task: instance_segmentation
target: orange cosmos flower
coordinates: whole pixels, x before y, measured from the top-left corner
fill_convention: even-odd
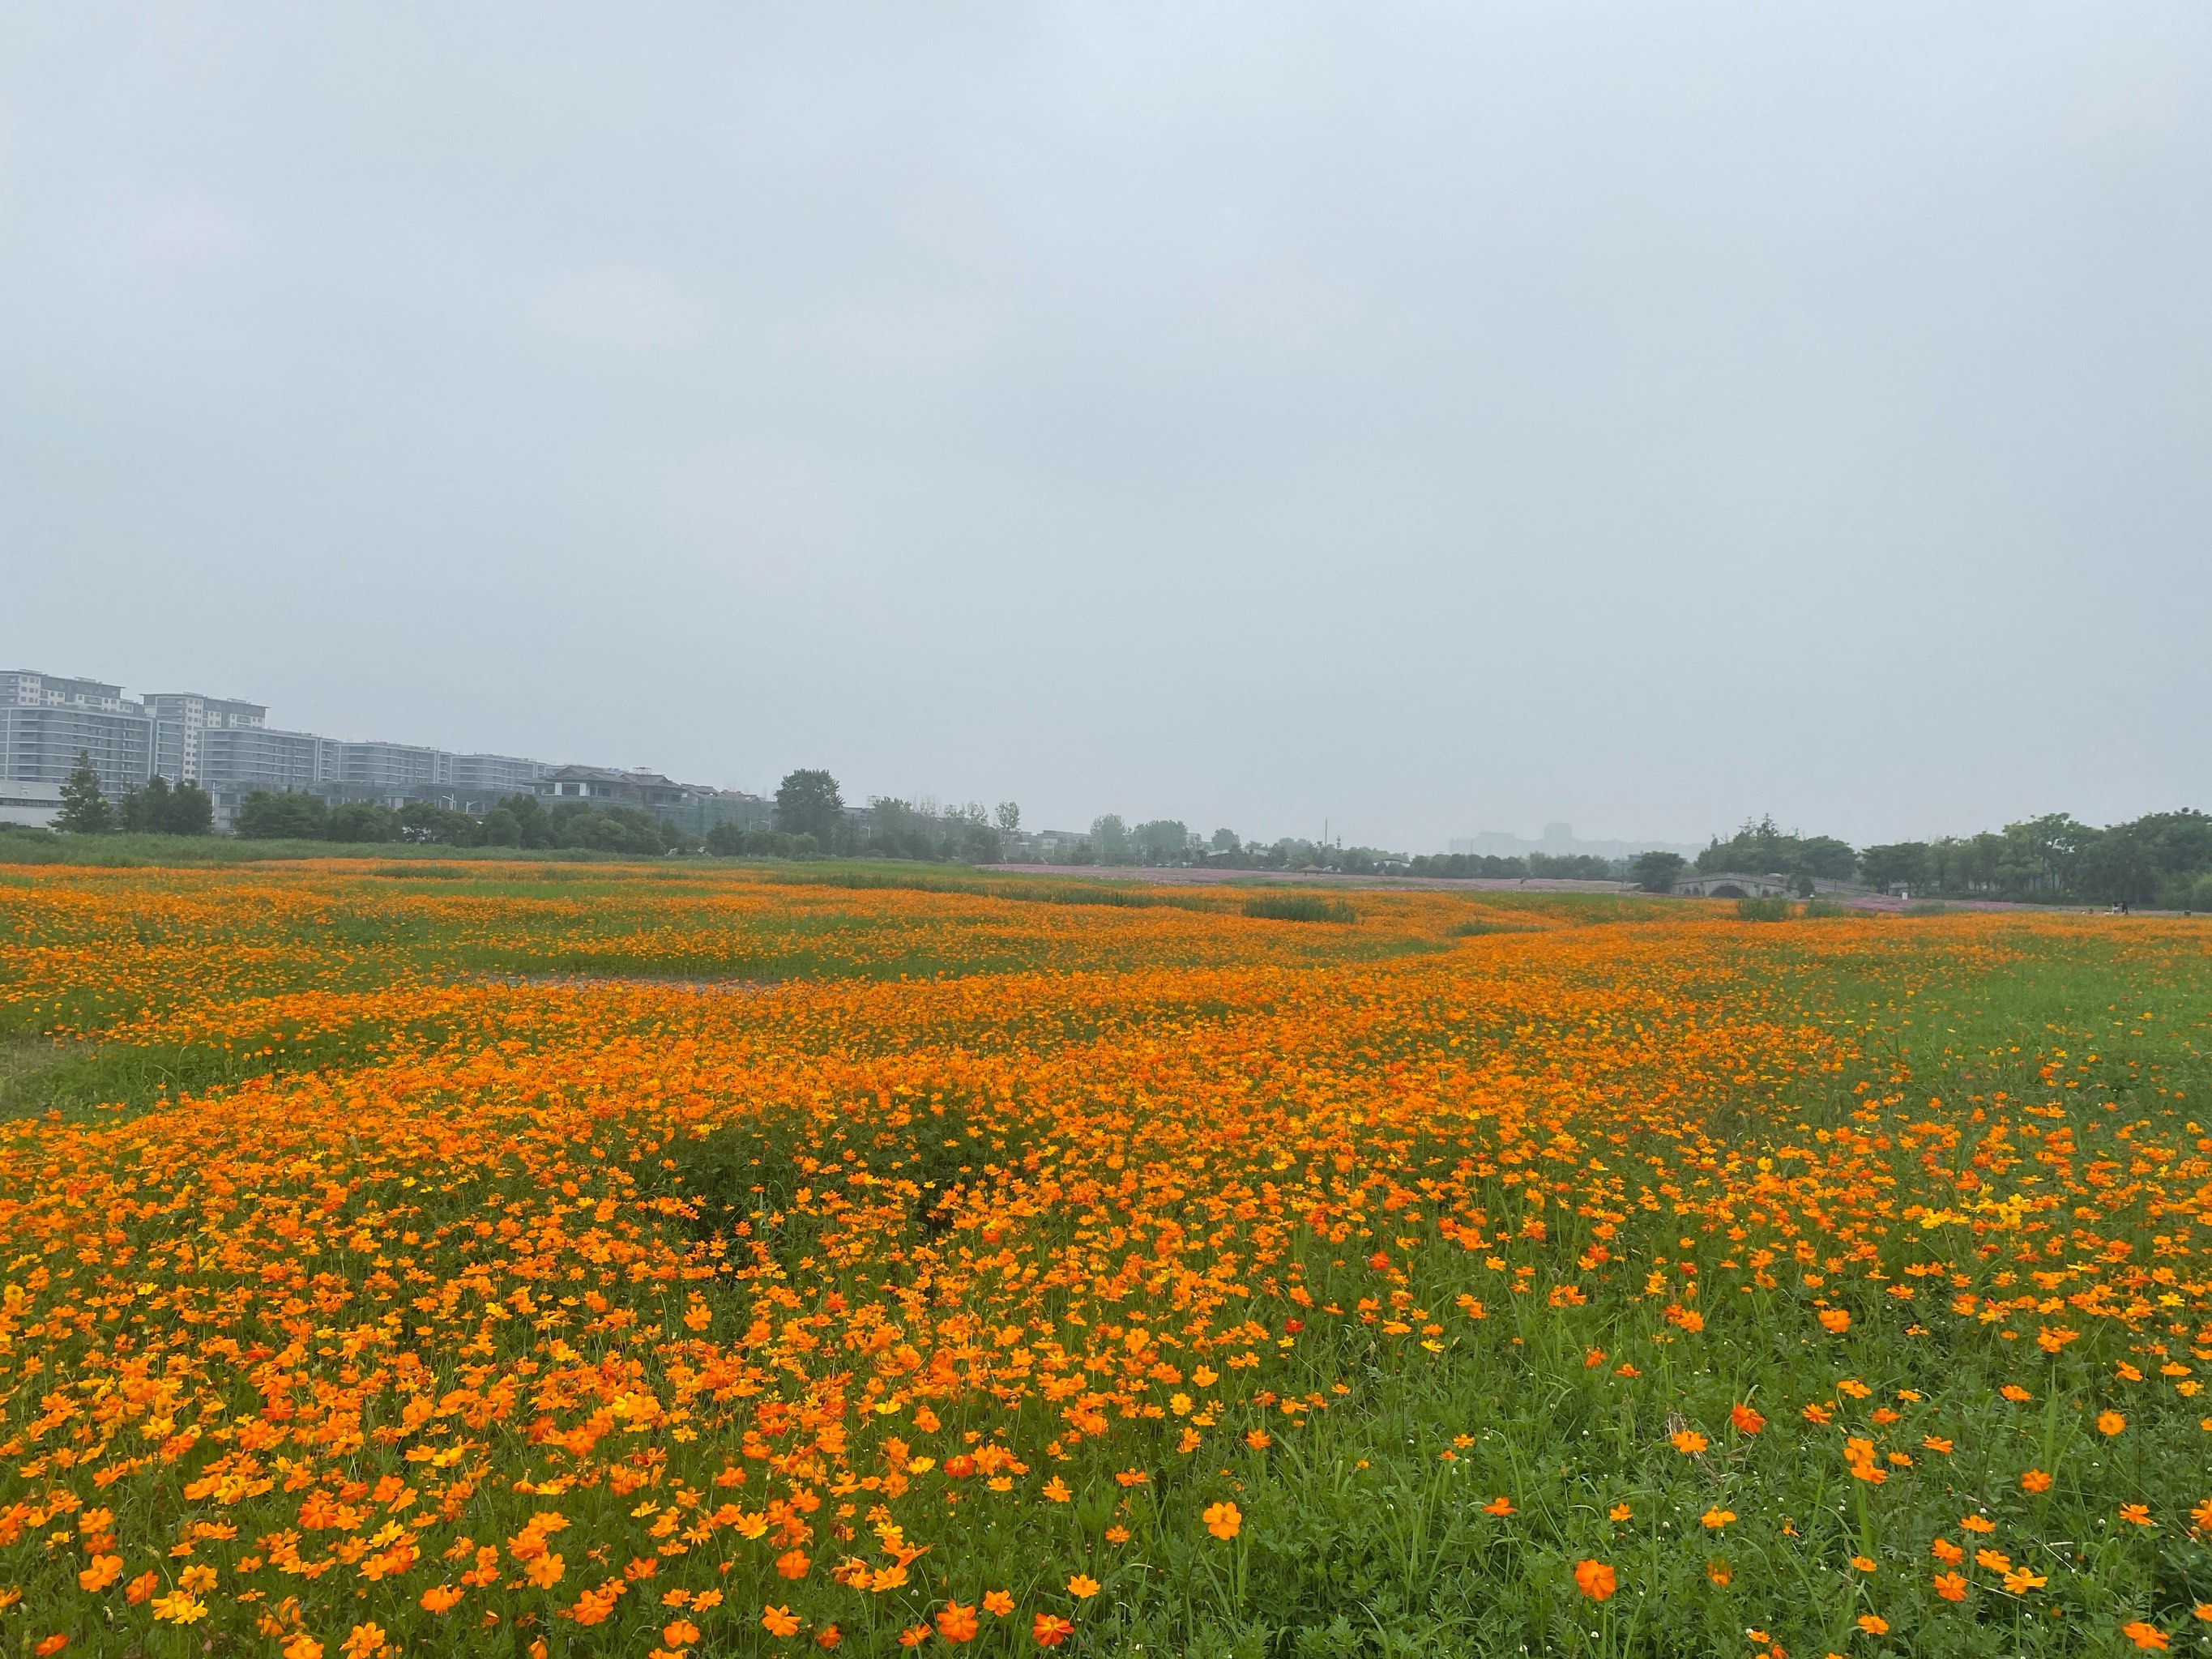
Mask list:
[[[1936,1593],[1944,1599],[1954,1601],[1960,1601],[1966,1599],[1969,1588],[1968,1581],[1956,1571],[1944,1571],[1934,1576],[1932,1582]]]
[[[1067,1582],[1066,1588],[1068,1593],[1079,1600],[1087,1600],[1096,1595],[1101,1589],[1099,1582],[1085,1575],[1079,1573],[1071,1577]]]
[[[419,1606],[434,1614],[441,1614],[448,1611],[463,1599],[463,1591],[450,1585],[441,1584],[431,1587],[424,1591],[419,1600]]]
[[[1056,1647],[1062,1644],[1074,1632],[1074,1626],[1066,1619],[1049,1613],[1041,1612],[1035,1615],[1031,1632],[1034,1642],[1042,1646]]]
[[[1242,1522],[1241,1512],[1233,1502],[1222,1501],[1207,1507],[1202,1513],[1201,1519],[1207,1531],[1218,1539],[1225,1540],[1235,1538],[1238,1534]]]
[[[2170,1646],[2168,1638],[2157,1626],[2138,1620],[2121,1626],[2121,1633],[2130,1640],[2140,1650],[2165,1650]]]
[[[1670,1437],[1670,1442],[1677,1451],[1686,1455],[1697,1455],[1707,1449],[1709,1443],[1702,1434],[1691,1428],[1674,1431]]]
[[[800,1627],[800,1622],[787,1606],[765,1605],[760,1622],[762,1627],[773,1636],[784,1638],[796,1634]]]
[[[2119,1413],[2106,1409],[2097,1417],[2095,1425],[2100,1432],[2109,1437],[2116,1437],[2124,1431],[2128,1420]]]
[[[1829,1308],[1820,1310],[1817,1316],[1818,1322],[1831,1334],[1842,1334],[1849,1329],[1851,1321],[1849,1312],[1842,1309]]]
[[[1601,1601],[1610,1598],[1617,1589],[1616,1571],[1610,1565],[1594,1559],[1584,1559],[1578,1562],[1574,1570],[1574,1579],[1578,1589],[1589,1600]]]
[[[2049,1490],[2052,1484],[2053,1478],[2050,1474],[2037,1468],[2032,1468],[2023,1474],[2021,1481],[2021,1487],[2029,1493],[2039,1494]]]
[[[1860,1630],[1871,1635],[1878,1636],[1886,1634],[1890,1627],[1887,1620],[1876,1614],[1869,1613],[1858,1616],[1855,1623]]]
[[[89,1567],[80,1571],[77,1576],[81,1589],[88,1593],[97,1593],[105,1589],[120,1577],[124,1564],[121,1557],[115,1555],[94,1555]]]
[[[1739,1431],[1747,1435],[1756,1435],[1764,1428],[1766,1420],[1762,1415],[1747,1405],[1740,1402],[1730,1407],[1730,1421]]]
[[[974,1638],[981,1628],[975,1607],[954,1602],[938,1612],[935,1623],[939,1632],[947,1641],[961,1644]]]
[[[981,1600],[984,1610],[998,1617],[1009,1616],[1014,1610],[1014,1603],[1009,1590],[988,1590]]]

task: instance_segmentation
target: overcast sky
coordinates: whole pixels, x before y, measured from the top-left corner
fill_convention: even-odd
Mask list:
[[[1100,811],[1426,850],[1487,828],[1698,841],[1751,813],[1863,842],[1984,827],[2061,808],[2099,822],[2212,799],[2212,9],[2203,4],[1644,3],[1611,5],[8,6],[0,9],[0,665],[257,699],[285,726],[626,766],[758,789],[811,764],[868,793],[1020,801],[1029,825],[1084,825]]]

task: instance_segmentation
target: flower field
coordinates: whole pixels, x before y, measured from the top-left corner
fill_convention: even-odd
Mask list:
[[[372,1659],[401,1652],[672,1656],[925,1650],[1293,1656],[1515,1652],[1821,1656],[2212,1651],[2212,933],[2195,921],[2024,915],[1743,921],[1719,905],[1361,891],[1349,922],[1248,916],[1239,890],[1137,891],[717,869],[392,862],[214,870],[0,869],[0,1639],[9,1651]]]

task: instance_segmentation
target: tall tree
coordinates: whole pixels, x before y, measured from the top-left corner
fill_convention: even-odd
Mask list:
[[[1671,892],[1686,862],[1683,855],[1662,850],[1648,850],[1637,855],[1628,866],[1631,877],[1643,890],[1656,893]]]
[[[66,833],[83,834],[105,833],[115,828],[115,813],[105,796],[97,771],[93,766],[88,751],[81,750],[77,763],[61,787],[62,805],[55,826]]]
[[[802,769],[788,773],[776,790],[775,828],[787,833],[811,835],[824,851],[830,848],[843,826],[844,805],[836,780],[826,769]]]
[[[192,836],[209,835],[213,828],[214,808],[211,796],[194,781],[187,780],[176,784],[170,792],[164,820],[165,832],[173,835]]]
[[[135,833],[167,833],[170,794],[167,779],[156,774],[143,788],[135,786],[125,790],[117,812],[117,822],[123,831]]]

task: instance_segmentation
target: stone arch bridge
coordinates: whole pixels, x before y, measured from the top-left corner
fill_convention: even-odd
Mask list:
[[[1702,873],[1686,871],[1676,878],[1673,890],[1676,895],[1725,898],[1794,897],[1795,890],[1791,878],[1781,873],[1755,875],[1735,872]]]

